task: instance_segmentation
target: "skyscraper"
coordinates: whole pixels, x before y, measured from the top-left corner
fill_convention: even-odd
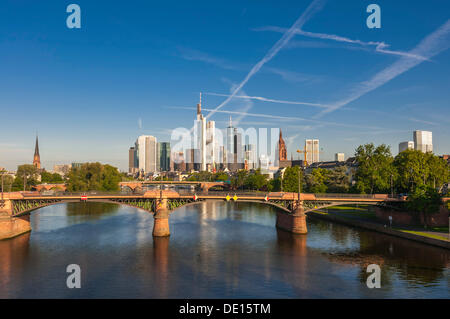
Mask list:
[[[158,158],[157,160],[157,141],[156,137],[152,136],[143,135],[139,136],[136,142],[137,148],[136,152],[138,164],[139,171],[144,173],[157,172],[158,168],[157,167]]]
[[[159,155],[160,171],[170,171],[170,143],[168,142],[160,142],[159,145]]]
[[[217,157],[216,151],[217,153],[216,147],[217,147],[215,139],[215,121],[209,121],[208,123],[207,121],[206,136],[207,136],[206,141],[206,161],[214,172],[215,168],[216,170],[216,155]]]
[[[229,169],[231,169],[232,165],[233,162],[234,164],[234,130],[232,124],[232,119],[230,115],[229,124],[227,128],[227,146],[225,150],[226,158],[226,162],[224,162],[225,166]]]
[[[248,144],[246,145],[245,146],[245,158],[247,166],[247,169],[256,169],[258,165],[257,155],[256,150],[256,145],[252,144]]]
[[[33,161],[33,165],[38,169],[42,168],[41,167],[40,157],[39,150],[38,140],[38,136],[36,134],[35,151]]]
[[[309,165],[316,162],[319,162],[319,140],[317,139],[306,139],[305,142],[306,160],[308,164]]]
[[[197,105],[197,114],[196,119],[194,125],[194,149],[200,150],[198,152],[194,152],[195,157],[194,158],[194,162],[200,164],[200,171],[206,171],[206,120],[203,116],[201,112],[201,98],[202,96],[200,92],[200,99]]]
[[[432,136],[432,132],[428,131],[424,131],[416,130],[418,131],[414,131],[413,135],[414,139],[414,144],[415,150],[419,150],[423,152],[433,152]]]
[[[130,147],[129,152],[129,173],[132,174],[136,173],[137,169],[136,162],[137,162],[136,151],[135,147]]]
[[[244,167],[244,150],[242,144],[242,135],[237,128],[234,128],[233,139],[234,141],[233,146],[234,144],[234,148],[233,152],[234,154],[233,166],[233,170],[237,170],[245,168]]]
[[[407,141],[399,143],[399,153],[408,149],[409,149],[413,150],[414,148],[414,142],[412,141]]]

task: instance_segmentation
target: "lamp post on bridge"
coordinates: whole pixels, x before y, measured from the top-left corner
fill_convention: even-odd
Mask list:
[[[299,165],[298,174],[298,196],[297,207],[300,207],[301,203],[300,205],[301,188],[301,168]]]
[[[1,194],[0,207],[3,207],[4,205],[4,172],[2,171],[0,172],[1,174]]]

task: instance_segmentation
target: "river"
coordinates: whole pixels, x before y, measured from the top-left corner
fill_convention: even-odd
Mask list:
[[[0,241],[0,298],[450,298],[450,251],[403,239],[310,218],[307,219],[308,235],[294,235],[275,229],[275,207],[257,203],[210,201],[182,207],[171,214],[170,221],[171,236],[167,238],[152,238],[153,216],[147,212],[131,207],[105,203],[68,203],[45,207],[31,213],[32,232],[10,240]],[[67,274],[66,267],[70,264],[78,264],[81,270],[81,289],[68,289],[66,285]],[[381,288],[368,289],[366,266],[374,263],[381,266]]]

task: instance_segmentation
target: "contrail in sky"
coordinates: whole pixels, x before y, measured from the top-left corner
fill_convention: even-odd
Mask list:
[[[263,65],[271,60],[290,40],[295,34],[295,30],[300,28],[318,11],[324,6],[326,0],[314,0],[303,13],[295,22],[290,29],[286,31],[283,35],[258,63],[253,67],[244,79],[234,90],[231,95],[227,97],[225,101],[218,106],[206,116],[206,120],[210,117],[229,102],[244,86],[251,78],[255,74],[260,70]]]
[[[272,120],[288,121],[301,121],[310,122],[323,125],[330,125],[342,127],[354,128],[369,129],[367,128],[374,129],[383,130],[384,128],[373,126],[362,125],[346,124],[341,123],[337,122],[332,122],[306,118],[289,116],[283,116],[270,114],[256,113],[252,113],[239,111],[219,110],[215,110],[216,112],[221,113],[247,116],[251,117],[255,117],[268,118]],[[187,106],[185,107],[179,106],[166,106],[166,108],[175,109],[197,110],[196,107],[191,107]],[[208,111],[212,112],[213,109],[202,108],[204,111]]]
[[[424,61],[413,58],[407,56],[403,56],[397,61],[376,74],[369,80],[361,83],[354,89],[352,94],[346,98],[335,103],[327,109],[319,113],[316,118],[320,117],[328,113],[336,110],[346,105],[381,86],[405,72],[416,66]],[[449,48],[450,44],[450,18],[442,26],[422,40],[410,53],[414,55],[419,55],[426,58],[430,58]]]
[[[238,95],[234,95],[233,98],[250,99],[262,101],[266,102],[270,102],[284,104],[304,105],[318,107],[323,108],[327,108],[330,106],[325,104],[313,103],[305,102],[293,101],[279,100],[267,98],[256,96]],[[206,95],[219,96],[229,97],[232,95],[215,93],[208,92],[202,93]]]
[[[383,42],[375,41],[366,42],[356,39],[356,40],[332,34],[318,33],[314,33],[298,29],[294,30],[295,34],[303,35],[308,37],[317,38],[325,40],[331,40],[346,43],[359,45],[363,47],[370,46],[375,46],[375,51],[381,53],[393,55],[404,56],[414,58],[420,60],[428,60],[427,58],[419,55],[408,52],[393,50],[385,49],[391,46]],[[281,33],[286,32],[287,29],[285,28],[273,26],[264,27],[253,29],[255,31],[272,31]]]

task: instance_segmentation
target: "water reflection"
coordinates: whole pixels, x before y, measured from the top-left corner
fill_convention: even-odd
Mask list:
[[[309,233],[305,235],[294,235],[274,228],[276,208],[262,204],[239,202],[207,201],[177,209],[170,217],[171,236],[166,238],[153,238],[151,232],[153,225],[153,216],[147,212],[130,207],[104,203],[72,203],[42,208],[33,213],[31,220],[34,229],[31,233],[6,241],[0,241],[0,298],[30,297],[45,298],[229,298],[237,297],[270,298],[394,298],[424,297],[449,298],[449,251],[398,238],[307,218]],[[67,289],[65,285],[67,264],[78,263],[82,270],[82,289]],[[366,266],[371,263],[380,264],[382,271],[382,289],[368,289],[365,283],[367,277]]]

